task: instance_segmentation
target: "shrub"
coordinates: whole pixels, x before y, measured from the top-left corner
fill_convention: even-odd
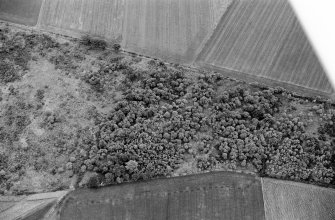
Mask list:
[[[117,52],[119,52],[121,48],[121,45],[116,43],[114,44],[113,45],[113,49]]]
[[[18,72],[13,66],[14,65],[4,61],[0,61],[0,82],[5,84],[8,83],[13,82],[21,78]]]
[[[107,46],[107,42],[104,40],[96,38],[94,38],[88,35],[84,35],[81,39],[81,44],[86,46],[90,48],[90,49],[105,50]]]
[[[87,187],[90,188],[98,188],[100,183],[99,184],[99,179],[97,175],[93,175],[95,176],[91,176],[88,181],[87,183]]]

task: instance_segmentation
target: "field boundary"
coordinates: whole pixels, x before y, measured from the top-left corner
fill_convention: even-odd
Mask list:
[[[201,44],[194,53],[193,58],[190,63],[193,64],[198,60],[198,57],[204,49],[204,48],[207,44],[214,34],[217,28],[219,23],[221,23],[224,18],[229,10],[230,10],[233,5],[236,4],[236,0],[231,0],[231,2],[225,10],[223,14],[222,14],[220,18],[215,25],[211,32],[207,34]]]
[[[304,87],[297,85],[290,84],[285,82],[278,81],[260,76],[254,76],[250,74],[227,68],[219,67],[203,62],[198,61],[190,65],[186,64],[177,64],[185,68],[194,71],[199,69],[216,72],[221,74],[232,79],[245,81],[247,83],[256,83],[270,87],[283,87],[289,91],[297,93],[301,98],[306,98],[319,96],[325,98],[335,101],[335,93],[328,93]],[[57,36],[62,36],[66,38],[79,39],[83,35],[81,34],[67,31],[68,34],[62,34],[59,29],[53,29],[55,30],[41,28],[36,26],[31,27],[2,20],[0,18],[0,23],[5,23],[24,30],[35,31],[39,31],[43,33],[49,34],[53,34]],[[139,57],[147,59],[160,60],[160,58],[152,57],[144,54],[140,54],[131,50],[121,49],[120,52],[129,55],[135,55]],[[172,65],[177,63],[170,62],[165,60],[163,62],[166,64],[170,64]]]
[[[230,78],[241,80],[242,80],[248,83],[252,83],[256,82],[260,84],[263,84],[269,87],[282,87],[292,92],[294,92],[298,94],[302,97],[311,96],[319,96],[333,100],[335,100],[335,93],[328,93],[316,90],[298,85],[294,85],[289,83],[284,82],[267,78],[260,76],[255,76],[248,73],[243,72],[228,68],[224,67],[220,67],[202,62],[197,62],[195,68],[198,68],[211,71],[218,72]]]
[[[335,91],[329,93],[287,82],[272,79],[267,77],[254,75],[245,71],[244,72],[224,67],[220,67],[207,63],[201,59],[203,53],[210,42],[216,39],[215,32],[218,30],[219,26],[225,19],[238,3],[238,1],[232,1],[220,16],[211,32],[207,33],[200,46],[194,51],[194,55],[188,63],[185,59],[179,59],[178,56],[171,56],[165,57],[165,62],[170,64],[179,63],[184,67],[195,69],[203,69],[217,72],[232,78],[246,81],[247,82],[256,82],[267,85],[270,87],[279,86],[291,91],[302,95],[315,96],[320,96],[335,101]],[[50,25],[42,25],[43,21],[42,22],[47,0],[42,0],[36,25],[34,26],[30,26],[22,25],[6,21],[5,22],[21,28],[45,32],[72,38],[79,38],[85,34],[85,32],[74,29],[73,30],[69,29],[60,28]],[[143,53],[137,53],[142,50],[137,48],[129,49],[125,48],[121,50],[126,54],[136,55],[141,57],[145,57],[149,59],[156,59],[158,58],[152,57],[142,49]],[[123,18],[122,26],[125,26],[127,19]],[[122,27],[122,32],[123,34],[126,28]],[[109,39],[103,38],[109,41]],[[121,44],[124,44],[123,40]]]
[[[264,183],[263,178],[260,178],[261,186],[262,195],[263,201],[263,206],[265,218],[265,220],[269,219],[268,218],[268,216],[265,202],[266,202],[264,195],[264,186],[263,188]]]

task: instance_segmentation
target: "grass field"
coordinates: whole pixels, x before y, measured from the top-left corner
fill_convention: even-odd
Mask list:
[[[335,190],[331,189],[316,187],[316,186],[270,179],[264,178],[262,182],[264,200],[266,217],[267,220],[331,220],[335,219]]]
[[[210,65],[242,72],[243,73],[301,86],[320,91],[329,93],[333,92],[331,85],[310,44],[305,34],[295,16],[287,0],[278,0],[274,1],[262,0],[239,0],[234,2],[226,13],[222,18],[210,40],[207,42],[197,59],[198,63],[204,63]]]
[[[3,20],[21,24],[32,26],[36,25],[38,19],[41,6],[42,2],[42,0],[0,0],[0,19]]]
[[[103,188],[96,190],[85,189],[76,191],[70,194],[65,206],[61,212],[61,219],[81,220],[88,219],[106,219],[106,215],[110,219],[134,219],[138,220],[159,219],[179,220],[216,219],[245,220],[243,219],[260,220],[264,219],[263,202],[262,197],[260,180],[252,176],[226,172],[220,172],[174,178],[161,179],[134,184],[123,184],[118,186]]]

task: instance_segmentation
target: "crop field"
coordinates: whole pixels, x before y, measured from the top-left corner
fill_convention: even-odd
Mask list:
[[[216,0],[205,1],[199,0],[185,0],[181,1],[175,0],[114,0],[110,1],[102,0],[95,1],[87,0],[82,1],[78,0],[46,0],[42,13],[41,26],[45,29],[55,31],[61,33],[67,33],[74,36],[78,33],[87,33],[109,39],[116,39],[120,41],[125,49],[131,51],[154,57],[154,56],[172,61],[189,62],[194,59],[195,53],[210,35],[221,16],[230,4],[232,0],[226,0],[222,1]]]
[[[332,93],[333,91],[328,79],[306,36],[294,14],[287,0],[277,0],[273,1],[263,0],[239,0],[234,2],[226,13],[221,19],[214,33],[199,54],[197,61],[200,65],[204,62],[206,67],[211,66],[225,69],[238,71],[242,73],[296,85],[323,92]]]
[[[41,24],[42,28],[53,31],[72,35],[76,35],[78,33],[82,33],[94,35],[106,38],[107,39],[119,39],[122,33],[122,29],[124,12],[124,0],[98,0],[94,1],[90,0],[46,0],[43,7],[41,18]]]
[[[36,25],[38,19],[41,6],[42,2],[42,0],[0,0],[0,19],[16,23],[32,26]]]
[[[177,0],[132,0],[126,2],[126,8],[123,35],[123,46],[128,50],[154,57],[165,59],[176,62],[188,63],[194,59],[195,53],[199,47],[203,44],[208,34],[212,32],[220,18],[230,4],[232,0],[216,1],[188,0],[179,1]]]
[[[322,188],[304,184],[281,181],[271,179],[263,178],[262,181],[266,220],[331,220],[335,219],[335,189],[330,189]]]
[[[124,184],[117,186],[91,190],[85,189],[71,192],[60,214],[61,218],[65,220],[106,219],[106,215],[110,219],[134,219],[138,220],[157,219],[182,220],[215,219],[246,220],[260,220],[264,219],[264,211],[260,179],[250,175],[239,174],[227,172],[220,172],[216,173],[212,173],[165,179],[160,179],[134,184]]]

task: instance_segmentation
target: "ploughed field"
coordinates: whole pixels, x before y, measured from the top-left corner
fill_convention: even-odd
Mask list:
[[[237,71],[255,78],[264,78],[276,82],[282,82],[319,91],[330,94],[334,92],[331,84],[308,40],[288,1],[286,0],[239,0],[233,2],[226,14],[222,16],[213,34],[205,45],[197,58],[197,62],[206,68],[218,71],[224,71],[224,69]]]
[[[261,84],[252,84],[224,77],[220,74],[166,64],[160,61],[122,54],[114,44],[114,49],[106,49],[107,42],[89,37],[79,40],[18,29],[2,24],[0,30],[0,81],[1,85],[0,120],[0,194],[15,194],[56,190],[87,185],[91,187],[152,179],[158,177],[168,177],[217,170],[238,170],[268,177],[297,181],[332,187],[335,183],[335,154],[334,150],[335,124],[334,102],[317,97],[299,96],[280,87],[270,88]]]

